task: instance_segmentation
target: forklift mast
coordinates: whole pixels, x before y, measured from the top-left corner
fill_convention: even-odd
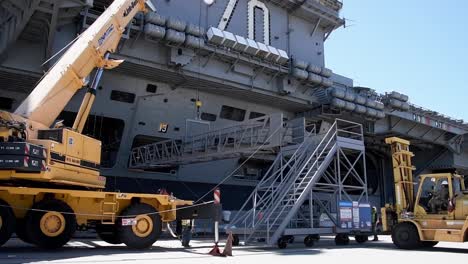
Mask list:
[[[392,162],[394,179],[396,213],[399,215],[403,212],[412,212],[414,209],[414,190],[413,171],[415,168],[412,164],[412,158],[415,155],[409,150],[410,142],[396,137],[385,138],[385,143],[391,145]]]

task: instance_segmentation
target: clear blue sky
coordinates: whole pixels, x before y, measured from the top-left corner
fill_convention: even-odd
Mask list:
[[[468,120],[468,0],[345,0],[341,15],[347,19],[348,27],[335,30],[325,44],[326,65],[335,72],[354,79],[355,85],[369,87],[381,92],[396,90],[409,95],[411,102],[453,117]]]

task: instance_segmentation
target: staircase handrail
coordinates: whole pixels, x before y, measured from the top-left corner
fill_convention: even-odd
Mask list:
[[[309,164],[313,157],[315,157],[327,138],[329,137],[325,146],[317,157],[312,165],[309,170],[311,170],[316,164],[318,160],[325,150],[329,145],[332,140],[336,135],[336,121],[330,128],[316,147],[312,154],[308,156],[308,157],[305,161],[301,163],[301,167],[299,172],[295,173],[296,177],[291,177],[291,179],[284,185],[286,190],[279,191],[278,200],[274,201],[277,205],[271,209],[268,215],[269,217],[274,212],[279,205],[279,201],[287,195],[290,190],[290,186],[294,186],[294,183],[304,170]],[[284,210],[284,206],[282,210]]]
[[[272,177],[267,175],[272,174],[272,171],[275,167],[276,163],[283,159],[283,157],[280,150],[280,152],[277,156],[272,164],[265,174],[265,175],[260,181],[257,185],[256,189],[269,179],[270,181]],[[250,195],[246,200],[246,201],[241,208],[234,217],[231,223],[231,227],[236,223],[238,219],[243,219],[246,223],[247,217],[243,218],[239,218],[240,214],[243,210],[250,202],[254,197],[258,193],[254,190]],[[306,150],[313,142],[306,140],[304,140],[294,152],[291,157],[286,163],[286,164],[281,167],[286,168],[295,158],[298,154],[300,149],[306,145]],[[260,199],[264,198],[268,190],[274,190],[274,184],[278,181],[276,181],[283,173],[278,173],[274,178],[271,184],[265,189],[264,194],[260,198]],[[313,129],[309,132],[307,132],[307,138],[310,138],[313,134],[314,136],[316,131],[317,130]],[[255,207],[252,207],[247,213],[248,216],[253,209],[253,215],[255,218]],[[278,172],[283,172],[283,169]]]
[[[333,139],[336,140],[339,135],[339,132],[344,132],[348,134],[357,135],[362,139],[363,132],[362,129],[362,125],[360,124],[340,119],[336,119],[334,123],[330,128],[317,146],[315,150],[303,164],[301,171],[297,173],[297,177],[290,180],[290,183],[283,185],[289,187],[297,185],[301,186],[300,185],[305,181],[305,176],[300,183],[294,183],[302,172],[309,164],[312,158],[316,157],[313,164],[310,166],[306,175],[316,166],[320,158],[321,158],[325,151],[329,146]],[[340,129],[339,127],[339,123],[353,124],[353,126],[345,129]],[[361,131],[358,133],[347,130],[346,129],[354,128],[354,127],[358,127]],[[333,133],[328,140],[325,146],[322,148],[321,147],[325,141],[333,130]],[[282,190],[278,193],[282,193],[286,194],[283,197],[287,195],[286,191],[290,192],[290,188],[289,190]],[[271,210],[270,216],[276,210],[277,206]],[[317,157],[317,152],[322,149]],[[284,206],[282,210],[284,210]]]
[[[317,165],[320,159],[324,154],[328,147],[331,142],[336,143],[339,132],[345,132],[349,138],[353,137],[348,135],[355,135],[359,136],[360,140],[363,140],[363,129],[361,124],[356,123],[340,119],[337,119],[332,127],[333,129],[329,129],[334,131],[327,143],[323,148],[318,156],[314,159],[314,163],[309,167],[307,172],[299,183],[294,183],[304,171],[299,172],[296,177],[293,183],[289,186],[293,188],[286,191],[284,196],[291,195],[290,191],[302,185],[307,177],[310,173],[312,169]],[[291,201],[294,202],[292,206],[285,217],[287,219],[291,219],[295,211],[294,207],[298,207],[298,201],[303,200],[303,196],[306,195],[306,191],[313,182],[314,179],[310,179],[309,183],[305,186],[303,190],[298,197]],[[275,226],[276,222],[283,213],[286,207],[283,205],[280,212],[276,216],[272,223],[267,222],[267,233],[269,236],[270,228]],[[288,223],[284,220],[278,226],[274,232],[272,238],[273,240],[279,237],[278,231],[283,229]],[[314,152],[314,154],[310,155],[308,159],[303,168],[303,169],[307,168],[307,167],[314,155],[320,148],[320,147],[326,138],[325,136],[324,138]],[[351,124],[354,126],[343,129],[339,128],[339,122],[343,122],[347,124]],[[323,161],[316,169],[314,176],[320,171],[320,167],[324,165],[329,166]],[[355,127],[359,128],[359,132],[354,132],[350,130]],[[327,156],[336,151],[336,149],[332,151],[331,150],[326,153]],[[276,208],[272,209],[271,212],[275,212],[279,203],[278,201]],[[287,202],[288,205],[290,203],[291,199],[290,198]],[[336,145],[331,148],[336,148]],[[292,193],[294,196],[295,192]]]

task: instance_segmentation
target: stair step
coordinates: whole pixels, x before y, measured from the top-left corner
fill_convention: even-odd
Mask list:
[[[290,193],[287,193],[285,197],[296,196],[298,196],[302,194],[303,192],[303,190],[295,189],[295,192],[292,192],[292,189]]]
[[[305,181],[301,183],[293,183],[295,184],[290,186],[292,187],[289,189],[296,189],[297,191],[297,188],[304,188],[308,186],[310,184],[311,180],[307,180],[309,181]]]

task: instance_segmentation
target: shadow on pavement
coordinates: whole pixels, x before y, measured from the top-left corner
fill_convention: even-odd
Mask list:
[[[159,256],[154,253],[186,253],[186,255],[180,255],[172,259],[207,257],[214,258],[206,253],[197,252],[196,250],[203,249],[203,251],[209,252],[212,246],[194,246],[187,248],[180,247],[174,248],[169,248],[156,246],[143,250],[137,250],[129,249],[122,245],[112,245],[106,246],[100,245],[90,240],[80,240],[78,241],[71,241],[73,245],[79,242],[80,246],[66,246],[62,248],[53,250],[47,250],[39,248],[19,242],[15,244],[8,244],[0,248],[0,264],[7,264],[26,263],[44,261],[52,261],[63,260],[63,263],[86,262],[94,262],[88,257],[102,257],[108,256],[113,258],[105,260],[108,261],[123,259],[130,260],[134,258],[136,260],[146,260],[139,255],[142,253],[152,253],[149,259],[153,260],[158,259],[169,259],[166,254]],[[75,258],[82,258],[79,261]],[[95,262],[100,262],[96,258]],[[122,254],[122,258],[118,257]]]
[[[102,246],[92,240],[78,240],[71,244],[73,245],[79,242],[79,246],[68,246],[60,249],[47,251],[21,242],[8,244],[4,247],[0,248],[0,263],[10,264],[29,263],[39,261],[58,261],[61,263],[86,263],[93,262],[98,263],[102,261],[118,262],[119,260],[132,261],[168,260],[187,259],[214,259],[208,253],[212,247],[211,245],[195,245],[189,248],[177,247],[170,248],[155,246],[145,250],[135,250],[129,249],[121,245],[116,245]],[[336,246],[332,240],[324,239],[311,248],[305,248],[302,243],[289,244],[287,249],[279,249],[275,247],[257,246],[246,246],[234,247],[234,256],[239,257],[246,257],[258,255],[297,256],[311,256],[323,253],[327,250],[343,248],[344,249],[361,249],[366,248],[374,250],[393,251],[406,251],[397,249],[394,245],[385,241],[373,242],[368,242],[364,244],[358,244],[352,240],[348,246]],[[448,253],[467,254],[468,250],[461,248],[435,247],[435,248],[416,250],[420,252],[441,252]],[[163,253],[179,253],[176,255]],[[143,253],[147,253],[147,255],[140,255]]]

